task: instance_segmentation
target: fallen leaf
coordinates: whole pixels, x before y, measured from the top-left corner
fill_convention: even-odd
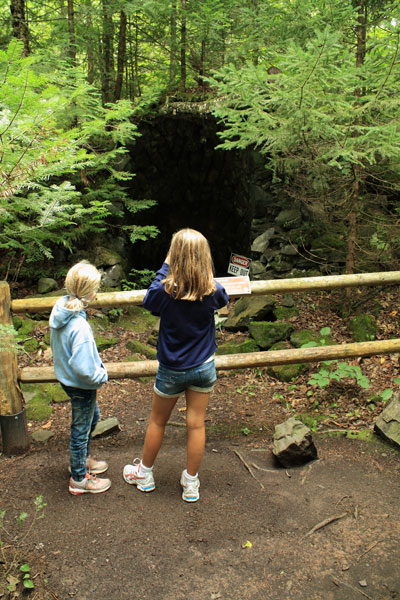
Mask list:
[[[252,548],[252,544],[251,542],[247,540],[245,544],[242,545],[243,550],[245,548]]]
[[[49,429],[51,427],[52,421],[51,419],[50,421],[49,421],[41,427],[43,428],[41,429]]]

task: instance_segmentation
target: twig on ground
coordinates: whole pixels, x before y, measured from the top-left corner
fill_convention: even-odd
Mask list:
[[[336,504],[335,507],[337,507],[343,500],[347,498],[351,498],[353,496],[349,495],[347,495],[343,496]]]
[[[385,540],[381,539],[374,542],[368,546],[368,547],[365,551],[361,553],[357,559],[358,562],[365,554],[366,554],[371,550],[378,544],[384,541]]]
[[[167,425],[177,427],[186,427],[186,423],[183,422],[183,423],[171,421],[167,423]]]
[[[335,585],[340,586],[338,585],[343,585],[349,588],[354,591],[359,593],[370,600],[374,600],[374,599],[362,590],[359,589],[344,581],[332,576],[332,580]]]
[[[310,530],[304,535],[304,538],[309,536],[313,534],[316,531],[335,521],[345,517],[348,513],[346,512],[339,515],[336,515],[329,517],[326,519],[317,524]]]
[[[280,471],[269,469],[267,469],[259,466],[255,463],[251,463],[253,464],[251,466],[258,470],[260,470],[264,472],[274,473],[278,473]]]
[[[301,480],[301,485],[304,485],[305,481],[311,470],[313,465],[309,465],[309,466],[306,471],[304,475]],[[304,474],[304,471],[303,472]]]
[[[238,451],[233,449],[233,451],[238,457],[244,465],[249,472],[252,477],[258,482],[262,490],[263,489],[264,490],[265,489],[263,485],[255,476],[251,468]]]

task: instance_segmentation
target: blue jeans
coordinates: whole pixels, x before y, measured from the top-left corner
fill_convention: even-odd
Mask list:
[[[72,412],[70,434],[70,465],[72,478],[76,481],[80,481],[86,476],[86,460],[90,452],[91,435],[96,426],[100,417],[100,413],[96,397],[96,389],[89,390],[70,387],[61,384],[64,390],[70,398]]]

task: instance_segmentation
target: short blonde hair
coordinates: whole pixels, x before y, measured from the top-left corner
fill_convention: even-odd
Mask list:
[[[206,238],[199,232],[193,229],[186,228],[175,233],[172,238],[168,255],[169,265],[169,270],[164,283],[165,291],[174,298],[192,301],[202,300],[204,296],[209,295],[216,291],[216,285],[213,279],[213,264],[209,244]]]
[[[64,306],[70,310],[77,311],[81,310],[92,298],[99,288],[101,279],[101,274],[92,264],[84,262],[79,262],[69,269],[65,281],[65,287],[67,292],[70,297]]]

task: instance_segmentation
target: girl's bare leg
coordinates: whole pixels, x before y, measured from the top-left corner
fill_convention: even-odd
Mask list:
[[[177,401],[178,397],[172,398],[166,398],[159,396],[154,391],[153,395],[152,410],[145,438],[142,459],[143,466],[152,467],[159,451],[163,440],[166,425],[170,417],[170,415]]]
[[[204,452],[205,442],[205,415],[211,393],[203,393],[187,389],[185,393],[186,399],[187,449],[187,471],[189,475],[196,475],[200,466]]]

